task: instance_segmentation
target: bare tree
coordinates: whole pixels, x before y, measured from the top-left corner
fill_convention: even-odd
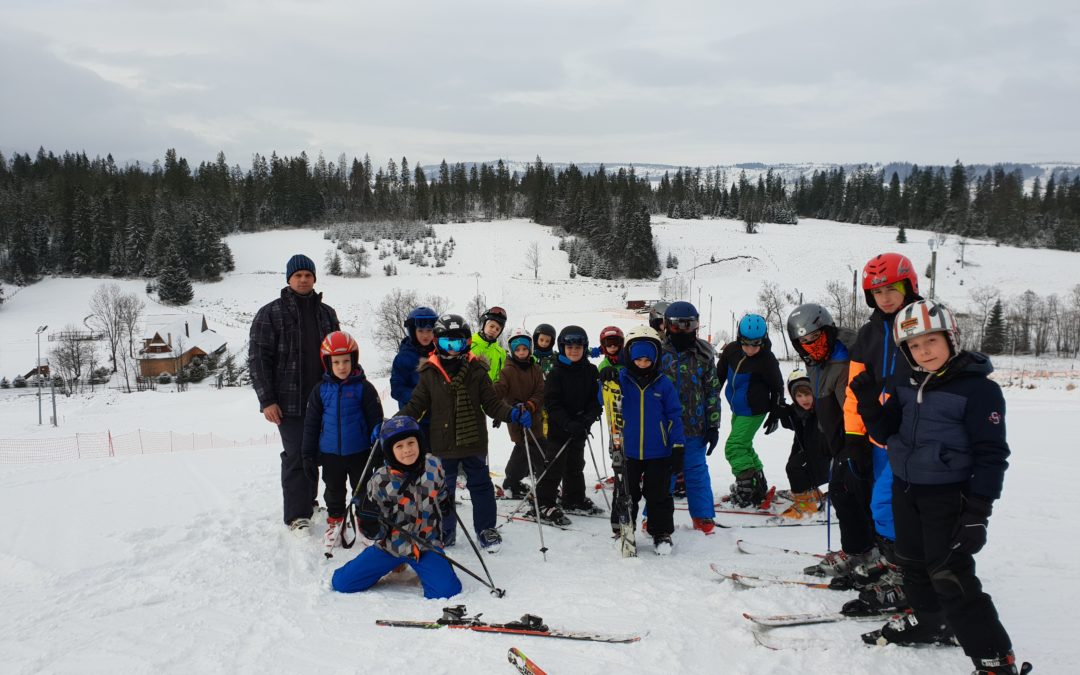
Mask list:
[[[848,327],[844,321],[850,314],[851,303],[850,294],[843,283],[837,280],[831,280],[826,283],[825,290],[826,297],[825,301],[825,305],[833,316],[835,322],[838,327]]]
[[[84,373],[90,373],[94,356],[95,343],[91,340],[84,339],[85,333],[76,326],[69,323],[62,332],[59,343],[51,352],[50,364],[51,372],[60,375],[64,380],[67,393],[72,393],[80,381]]]
[[[534,272],[534,279],[538,279],[538,272],[540,265],[540,246],[539,242],[533,241],[527,246],[525,255],[526,261],[526,267]]]
[[[784,344],[785,360],[790,358],[788,341],[785,332],[786,310],[789,299],[780,290],[777,284],[773,282],[765,282],[758,294],[758,301],[761,312],[765,318],[767,324],[771,327],[781,336],[780,341]]]
[[[984,339],[986,323],[989,317],[990,312],[1000,296],[998,289],[992,286],[984,285],[969,291],[969,295],[975,307],[975,318],[978,323],[977,341],[974,344],[982,345]]]
[[[128,356],[134,358],[136,355],[136,332],[140,324],[145,303],[132,293],[121,295],[119,301],[119,315],[122,331],[127,340]]]
[[[466,318],[474,320],[474,330],[478,331],[482,329],[480,323],[483,315],[486,311],[488,307],[485,293],[479,292],[469,300],[466,310]]]
[[[131,393],[132,389],[131,384],[132,379],[136,379],[140,376],[139,363],[137,358],[126,349],[121,349],[118,353],[119,371],[123,377],[124,381],[124,385],[127,393]]]
[[[105,337],[109,348],[112,367],[112,372],[118,372],[117,351],[123,337],[124,327],[121,305],[123,296],[119,286],[114,283],[100,285],[91,296],[89,307],[91,313],[90,318],[91,327],[100,331]]]
[[[346,251],[346,257],[348,262],[351,267],[352,273],[356,276],[364,277],[367,276],[365,269],[370,260],[370,255],[366,248],[361,244],[351,246]]]

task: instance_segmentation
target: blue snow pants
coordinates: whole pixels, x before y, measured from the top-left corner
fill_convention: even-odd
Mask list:
[[[881,536],[892,541],[896,540],[892,502],[893,473],[890,466],[886,448],[871,444],[872,450],[874,481],[872,491],[870,507],[876,533]]]
[[[708,467],[706,461],[706,440],[702,437],[694,437],[686,436],[685,441],[685,454],[683,471],[689,510],[691,518],[715,518],[714,499]],[[672,477],[672,489],[674,489],[675,477]]]
[[[472,456],[458,459],[441,458],[445,474],[445,489],[449,492],[448,503],[454,505],[459,468],[464,471],[472,505],[474,531],[479,537],[480,531],[496,527],[496,505],[494,487],[490,475],[486,456]],[[442,541],[448,546],[456,541],[456,519],[455,512],[443,513],[442,526]]]
[[[332,588],[338,592],[350,593],[364,591],[370,588],[399,565],[403,563],[407,564],[415,571],[421,582],[425,598],[447,598],[457,595],[463,588],[451,565],[442,557],[430,551],[422,552],[418,561],[410,557],[396,557],[375,546],[369,546],[362,553],[332,574]]]

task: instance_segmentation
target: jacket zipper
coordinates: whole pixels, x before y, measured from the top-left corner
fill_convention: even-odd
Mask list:
[[[340,383],[337,399],[337,435],[338,455],[342,457],[342,433],[343,431],[341,413],[341,400],[343,392],[343,387]]]

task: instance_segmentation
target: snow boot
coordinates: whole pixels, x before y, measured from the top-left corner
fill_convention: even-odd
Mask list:
[[[869,550],[860,554],[850,555],[841,550],[827,554],[825,558],[818,563],[803,569],[804,574],[815,576],[829,576],[836,577],[850,574],[856,566],[870,562],[879,558],[878,550],[874,547]]]
[[[670,555],[673,547],[671,535],[660,534],[653,537],[654,549],[655,553],[660,556],[665,556]]]
[[[493,554],[498,553],[501,548],[502,538],[499,532],[493,528],[489,528],[481,531],[478,536],[480,547],[488,553]]]
[[[749,469],[736,476],[736,481],[731,487],[731,495],[730,499],[733,504],[741,508],[758,508],[767,496],[769,488],[768,483],[762,471],[755,469]]]
[[[711,518],[693,518],[693,529],[702,531],[705,535],[709,535],[713,534],[715,527],[715,521]]]
[[[903,646],[925,645],[958,646],[955,636],[946,624],[942,614],[924,614],[924,618],[921,622],[913,613],[905,613],[893,617],[880,629],[861,635],[866,644],[881,646],[892,644]]]
[[[1032,664],[1025,662],[1018,668],[1016,664],[1016,660],[1012,651],[1008,651],[1004,656],[999,656],[982,659],[972,658],[976,668],[972,675],[1024,675],[1031,672],[1033,668]]]

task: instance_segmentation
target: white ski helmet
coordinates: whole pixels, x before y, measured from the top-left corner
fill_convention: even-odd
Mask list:
[[[927,334],[937,332],[945,333],[951,352],[950,358],[954,357],[963,349],[959,328],[951,311],[943,304],[930,300],[919,300],[908,305],[899,311],[894,319],[893,338],[896,343],[912,367],[921,370],[913,358],[906,341]]]
[[[795,394],[795,389],[800,386],[804,386],[810,388],[812,392],[811,382],[806,372],[797,368],[791,372],[787,379],[786,385],[790,395],[794,398]]]
[[[507,343],[511,354],[519,346],[523,344],[532,352],[532,347],[533,339],[530,333],[523,328],[518,327],[512,330]]]

